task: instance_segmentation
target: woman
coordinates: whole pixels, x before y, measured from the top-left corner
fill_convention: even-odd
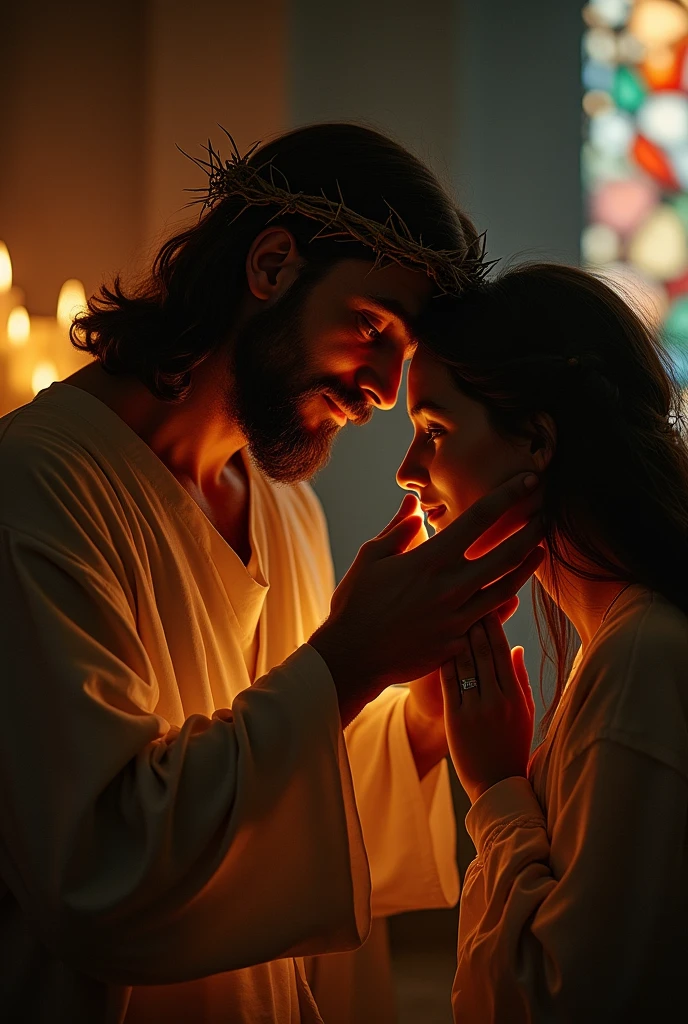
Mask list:
[[[416,434],[397,476],[402,486],[416,490],[430,522],[438,531],[495,484],[524,469],[541,475],[545,558],[536,572],[541,640],[552,641],[556,691],[543,723],[544,739],[529,761],[535,709],[520,647],[511,652],[498,620],[492,616],[470,630],[461,655],[442,669],[446,724],[452,760],[472,804],[466,823],[478,853],[464,877],[453,1005],[460,1023],[659,1021],[662,1011],[688,1014],[688,452],[681,431],[681,394],[665,367],[659,344],[641,318],[599,279],[574,268],[537,265],[518,268],[428,313],[409,375],[409,408]],[[573,665],[571,622],[583,643]]]

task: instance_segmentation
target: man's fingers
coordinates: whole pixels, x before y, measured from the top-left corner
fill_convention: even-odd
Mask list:
[[[518,566],[495,582],[477,592],[462,608],[458,609],[458,622],[456,626],[457,633],[464,633],[478,620],[496,609],[516,593],[527,581],[532,575],[544,557],[544,552],[539,547],[529,553],[523,561]]]
[[[407,546],[406,550],[410,551],[423,544],[428,540],[428,534],[424,519],[416,516],[411,517],[420,519],[420,527]]]
[[[525,557],[537,546],[542,537],[542,524],[538,521],[532,521],[480,558],[472,562],[477,572],[477,582],[479,586],[486,586],[499,578],[520,564]],[[461,569],[465,570],[465,562]]]
[[[390,522],[377,536],[380,538],[384,536],[400,522],[418,511],[419,507],[419,502],[417,496],[412,493],[405,493],[398,511]]]
[[[460,556],[487,530],[491,527],[510,509],[520,501],[533,492],[539,480],[532,472],[514,477],[477,501],[452,523],[432,538],[424,550],[430,551],[435,558],[443,565],[449,559],[455,559]]]
[[[486,553],[532,520],[538,517],[541,508],[543,496],[543,489],[538,487],[506,512],[496,523],[485,531],[471,546],[466,553],[467,558],[475,559]]]
[[[384,533],[364,544],[360,550],[359,555],[364,561],[373,561],[406,551],[412,543],[421,529],[424,529],[424,521],[420,515],[410,515],[393,526],[389,526]]]
[[[495,613],[502,624],[509,620],[518,609],[520,601],[518,595],[514,595],[506,601],[495,610]]]

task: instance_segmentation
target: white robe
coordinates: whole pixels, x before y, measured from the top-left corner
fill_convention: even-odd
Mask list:
[[[469,811],[465,822],[478,852],[464,878],[453,1001],[456,1024],[629,1024],[688,1020],[688,894],[688,618],[660,595],[634,584],[618,597],[584,654],[580,651],[547,735],[531,759],[527,778],[508,778],[486,790]]]
[[[0,421],[0,635],[3,704],[0,726],[0,993],[13,1021],[137,1022],[304,1022],[320,1020],[301,957],[355,948],[366,937],[372,914],[451,904],[458,897],[448,776],[443,763],[419,785],[403,723],[404,688],[389,689],[363,711],[343,741],[334,686],[324,661],[305,642],[328,612],[333,576],[321,509],[308,486],[276,487],[249,468],[251,561],[246,568],[155,454],[102,402],[70,385],[54,385],[29,405]]]

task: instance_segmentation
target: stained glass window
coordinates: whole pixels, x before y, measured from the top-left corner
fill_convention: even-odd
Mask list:
[[[649,313],[661,323],[663,337],[683,383],[688,385],[688,0],[592,0],[583,9],[584,24],[582,69],[585,136],[582,152],[582,174],[587,217],[581,245],[584,262],[605,271],[637,295]]]

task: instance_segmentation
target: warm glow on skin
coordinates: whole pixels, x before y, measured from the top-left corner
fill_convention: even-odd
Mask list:
[[[314,375],[338,378],[347,389],[357,391],[372,404],[389,410],[395,403],[402,377],[403,365],[414,347],[412,324],[431,294],[432,284],[424,274],[393,265],[373,271],[371,262],[348,260],[338,264],[315,285],[305,301],[301,326],[306,349],[305,354]],[[168,403],[156,398],[136,378],[109,376],[95,363],[79,371],[67,382],[80,386],[105,402],[146,442],[177,478],[190,483],[200,491],[215,490],[226,482],[228,465],[246,444],[246,438],[226,414],[224,399],[227,387],[226,352],[217,350],[194,371],[194,390],[182,403]],[[323,396],[307,400],[300,411],[304,425],[313,429],[336,415]],[[259,311],[263,303],[250,296],[238,316],[243,319]],[[219,494],[218,501],[227,501],[227,495]]]
[[[376,270],[367,262],[349,259],[336,266],[322,281],[315,285],[305,304],[302,326],[309,361],[314,375],[337,378],[348,391],[362,393],[375,408],[390,409],[395,405],[401,381],[404,362],[411,354],[414,342],[413,323],[431,293],[431,281],[423,274],[393,265]],[[304,425],[316,427],[326,417],[334,414],[325,399],[315,398],[308,401],[302,411]]]
[[[443,529],[478,499],[519,472],[532,471],[541,476],[546,473],[548,457],[542,449],[532,454],[530,437],[504,438],[490,423],[486,407],[462,393],[455,385],[446,368],[423,349],[418,349],[412,359],[408,380],[408,409],[414,428],[414,438],[396,476],[401,487],[415,491],[428,515],[429,524],[437,531]],[[626,582],[585,580],[566,570],[560,570],[558,603],[573,623],[585,647],[595,633],[608,606]],[[567,547],[564,553],[569,560],[588,570],[596,569]],[[549,585],[544,561],[535,574],[547,590]]]
[[[505,438],[491,426],[485,406],[463,394],[455,385],[446,368],[420,348],[411,361],[408,382],[408,409],[414,428],[414,438],[397,474],[400,486],[417,492],[424,509],[430,511],[429,520],[435,530],[440,530],[462,514],[468,507],[495,487],[521,472],[537,470],[527,438]]]

